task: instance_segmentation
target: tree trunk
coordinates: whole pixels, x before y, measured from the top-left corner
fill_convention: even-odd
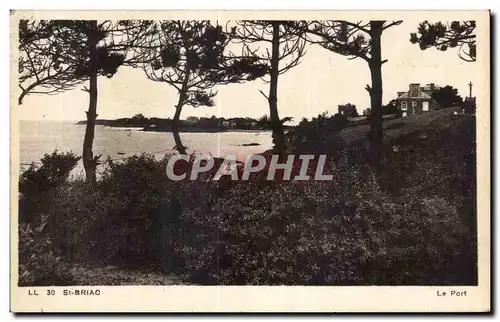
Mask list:
[[[379,176],[381,172],[381,166],[382,150],[383,136],[382,115],[381,111],[383,90],[382,87],[382,73],[381,68],[382,64],[381,55],[381,38],[383,23],[383,21],[370,21],[371,49],[371,59],[369,64],[371,73],[371,81],[372,83],[370,92],[371,104],[371,111],[370,122],[371,126],[370,131],[370,163]]]
[[[35,82],[29,86],[25,89],[22,90],[22,92],[18,98],[18,105],[22,105],[23,100],[26,95],[37,86],[40,85],[41,82]]]
[[[176,146],[175,148],[179,151],[180,154],[187,154],[186,147],[183,146],[180,136],[179,131],[180,119],[182,108],[185,103],[186,96],[187,94],[190,71],[186,70],[182,86],[179,92],[179,97],[175,112],[174,117],[172,121],[172,131],[174,139]]]
[[[94,158],[93,153],[93,144],[95,133],[95,126],[97,115],[97,99],[98,95],[97,84],[97,46],[98,40],[96,36],[97,26],[97,21],[90,21],[90,30],[88,38],[89,52],[90,55],[89,60],[89,107],[86,113],[87,118],[86,129],[84,140],[82,157],[86,176],[86,181],[94,185],[96,184],[96,169],[98,157]]]
[[[285,138],[282,124],[279,117],[277,103],[277,95],[279,67],[280,35],[279,36],[280,22],[273,22],[272,25],[273,29],[272,48],[270,80],[270,87],[268,99],[270,110],[270,119],[273,132],[274,151],[281,154],[285,151]]]
[[[179,130],[178,126],[174,125],[172,125],[172,133],[174,138],[175,146],[176,144],[175,148],[179,151],[180,154],[187,154],[187,150],[185,146],[183,146],[180,136]]]

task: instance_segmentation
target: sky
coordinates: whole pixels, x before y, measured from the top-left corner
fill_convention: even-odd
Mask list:
[[[335,115],[339,104],[354,103],[359,113],[370,106],[370,99],[365,87],[370,82],[370,73],[367,63],[361,59],[348,60],[347,57],[333,53],[317,45],[308,45],[306,54],[300,64],[278,78],[278,106],[280,117],[291,116],[298,122],[302,117],[311,118],[325,111]],[[407,90],[410,83],[450,85],[458,89],[460,96],[465,97],[469,92],[468,82],[477,83],[480,79],[480,72],[475,63],[464,62],[458,57],[456,47],[444,52],[431,48],[423,51],[409,41],[410,33],[416,31],[419,22],[406,20],[401,25],[389,28],[382,34],[382,57],[389,61],[382,66],[383,88],[383,103],[385,104],[396,97],[397,92]],[[132,116],[140,112],[147,117],[172,118],[177,100],[177,90],[165,83],[159,83],[148,80],[142,70],[123,66],[111,79],[100,77],[98,81],[98,119],[111,119]],[[269,108],[266,100],[259,91],[268,92],[268,85],[260,80],[251,82],[219,86],[214,107],[198,107],[184,106],[181,119],[191,116],[244,117],[258,118],[269,113]],[[17,107],[19,120],[43,120],[73,121],[85,119],[85,112],[88,107],[88,94],[79,88],[52,96],[36,94],[26,96],[22,105]]]

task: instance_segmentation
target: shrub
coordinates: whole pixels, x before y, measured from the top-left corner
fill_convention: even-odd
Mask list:
[[[372,285],[419,284],[455,281],[456,275],[437,281],[433,278],[440,272],[449,271],[449,263],[459,249],[466,230],[457,218],[456,209],[442,198],[425,199],[423,205],[420,199],[410,195],[400,199],[392,196],[380,188],[377,180],[354,169],[350,171],[337,167],[333,180],[326,182],[287,182],[270,184],[263,186],[255,182],[244,183],[237,185],[222,195],[214,197],[209,189],[196,191],[197,197],[183,208],[178,233],[174,238],[175,252],[182,259],[186,269],[203,283],[226,284],[239,284]],[[442,234],[443,229],[451,233]]]
[[[342,146],[343,142],[339,135],[340,132],[349,125],[348,119],[345,115],[339,114],[328,116],[324,113],[315,118],[310,121],[303,121],[297,128],[290,131],[287,135],[289,139],[292,152],[308,153],[312,153],[316,154],[330,152],[334,149]]]
[[[109,158],[106,162],[107,166],[102,179],[102,189],[116,190],[125,196],[132,197],[136,197],[138,192],[155,188],[164,184],[167,180],[166,169],[168,158],[164,158],[158,161],[154,156],[145,154],[131,156],[120,162],[116,162]]]
[[[64,183],[68,177],[70,173],[75,167],[80,159],[80,157],[75,156],[72,152],[60,153],[56,150],[51,154],[45,154],[41,161],[41,165],[37,166],[33,164],[19,176],[19,190],[20,194],[19,207],[19,218],[20,222],[31,222],[39,211],[43,211],[51,201],[51,196],[54,189]]]
[[[33,164],[21,174],[19,181],[19,191],[28,198],[58,186],[66,180],[71,172],[77,164],[81,157],[78,157],[71,152],[60,153],[56,150],[51,154],[45,154],[41,161],[41,165],[37,166]]]
[[[71,285],[73,281],[71,276],[62,261],[57,251],[53,246],[51,241],[46,234],[47,217],[43,217],[40,224],[34,227],[28,223],[22,223],[19,227],[19,286],[29,286],[34,285],[38,286],[61,285]]]
[[[51,214],[47,226],[47,231],[53,243],[57,248],[65,259],[70,261],[89,258],[90,253],[96,249],[99,245],[100,240],[93,240],[92,231],[93,228],[105,223],[105,218],[116,211],[116,208],[121,207],[122,203],[116,198],[114,194],[105,192],[94,188],[81,181],[74,181],[63,185],[58,188],[53,195],[52,200],[47,212]],[[106,229],[105,226],[100,229]]]
[[[135,264],[140,263],[146,265],[157,264],[161,257],[159,235],[161,231],[160,223],[174,212],[171,208],[171,201],[175,192],[174,183],[167,180],[165,172],[166,160],[156,161],[152,156],[142,155],[131,157],[119,163],[108,161],[108,166],[96,187],[92,187],[79,180],[60,186],[54,196],[49,211],[52,215],[49,228],[51,236],[67,260],[96,260],[103,263]]]
[[[404,194],[406,189],[411,189],[421,197],[441,196],[454,205],[460,205],[468,200],[475,198],[475,162],[476,158],[474,136],[469,127],[475,127],[474,123],[464,123],[449,129],[441,130],[426,129],[405,136],[392,143],[398,147],[395,152],[391,146],[385,150],[383,163],[385,167],[381,184],[393,194],[398,195]]]

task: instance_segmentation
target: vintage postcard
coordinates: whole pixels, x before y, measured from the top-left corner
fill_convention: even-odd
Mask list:
[[[18,312],[490,312],[490,11],[21,11],[11,10],[11,311]]]

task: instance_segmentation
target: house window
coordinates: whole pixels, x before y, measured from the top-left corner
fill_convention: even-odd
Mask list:
[[[414,109],[417,105],[417,101],[412,101],[412,107],[414,107]]]
[[[407,109],[407,101],[402,101],[401,104],[401,110],[406,111]]]

